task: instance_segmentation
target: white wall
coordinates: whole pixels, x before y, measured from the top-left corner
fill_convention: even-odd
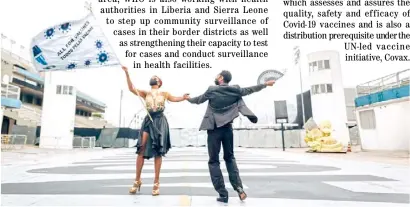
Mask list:
[[[272,129],[244,130],[234,130],[234,147],[244,147],[267,148],[282,148],[282,136],[281,131],[275,131]],[[171,142],[172,146],[178,147],[195,146],[202,146],[207,145],[207,135],[206,131],[198,131],[198,129],[170,129]],[[284,135],[285,141],[285,147],[288,148],[290,147],[295,148],[306,147],[306,144],[304,142],[304,130],[287,130]]]
[[[357,95],[356,88],[345,88],[344,91],[346,105],[347,109],[346,108],[347,120],[350,122],[356,122],[355,105],[355,99]]]
[[[410,120],[409,116],[410,112],[410,97],[385,102],[357,108],[356,112],[361,140],[363,150],[377,150],[400,151],[410,151]],[[373,129],[363,129],[359,114],[362,111],[370,110],[374,109],[376,127]]]
[[[48,148],[73,149],[73,141],[75,118],[76,94],[75,86],[71,95],[61,94],[56,94],[57,89],[57,85],[73,86],[74,82],[74,72],[66,71],[57,71],[53,72],[48,72],[45,74],[44,93],[41,123],[40,144],[40,148]]]
[[[309,82],[311,86],[322,84],[332,84],[333,93],[311,94],[313,120],[314,119],[319,124],[323,121],[327,120],[331,121],[333,130],[332,136],[345,145],[350,141],[349,132],[346,124],[347,122],[346,105],[343,82],[339,53],[335,51],[321,51],[308,54],[308,63],[323,60],[329,60],[330,69],[321,70],[312,72],[309,75]]]

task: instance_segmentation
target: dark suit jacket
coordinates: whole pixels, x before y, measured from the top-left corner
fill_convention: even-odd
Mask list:
[[[209,101],[207,109],[203,119],[199,130],[213,130],[216,126],[217,128],[233,122],[234,119],[238,117],[240,112],[244,116],[245,116],[253,123],[257,123],[257,118],[254,114],[246,105],[242,98],[244,96],[260,91],[267,86],[263,85],[259,85],[245,88],[241,88],[237,85],[231,85],[232,86],[225,84],[217,86],[210,86],[206,92],[202,95],[187,100],[191,103],[200,104]]]

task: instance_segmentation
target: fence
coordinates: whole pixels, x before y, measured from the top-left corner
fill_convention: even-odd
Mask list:
[[[74,148],[95,148],[96,144],[96,138],[95,136],[83,137],[75,136],[72,141],[73,147]],[[55,149],[59,148],[61,140],[62,141],[64,141],[62,137],[55,137],[43,136],[44,141],[46,144],[44,145],[48,148],[55,148]],[[41,138],[37,137],[36,143],[40,143],[40,139]]]
[[[28,60],[15,53],[14,53],[7,49],[1,48],[1,51],[5,53],[6,53],[12,57],[12,58],[17,59],[25,64],[32,66],[32,65],[31,61]]]
[[[409,85],[410,81],[410,69],[409,69],[394,73],[363,84],[357,86],[357,94],[358,96],[362,96],[371,94],[394,88],[398,88],[407,85]]]
[[[25,135],[9,135],[3,134],[5,135],[1,135],[1,150],[10,150],[14,149],[18,146],[21,148],[23,148],[27,141],[27,136]]]
[[[245,128],[233,128],[234,138],[234,147],[259,148],[282,148],[282,133],[280,130],[279,123],[274,125],[266,126],[252,126]],[[203,147],[207,145],[207,135],[206,131],[200,131],[197,129],[170,129],[171,143],[173,147]],[[289,129],[289,127],[293,127],[295,125],[288,124],[287,128],[284,132],[285,148],[299,148],[308,147],[304,140],[305,136],[305,130],[295,129]],[[360,138],[356,127],[354,127],[349,130],[350,134],[349,138],[354,145],[360,145]],[[346,137],[335,137],[333,138],[342,140]]]
[[[1,96],[4,97],[12,99],[20,99],[20,88],[16,86],[7,83],[3,83],[2,81],[1,86]]]
[[[96,137],[92,136],[93,137],[79,137],[77,136],[73,138],[73,148],[95,148],[96,144]]]
[[[282,134],[280,130],[278,130],[280,125],[271,125],[269,126],[255,126],[244,128],[233,128],[234,138],[234,143],[235,147],[275,148],[282,148]],[[103,135],[100,136],[98,142],[95,136],[76,136],[72,139],[74,148],[96,148],[94,147],[112,148],[131,147],[135,146],[137,139],[121,138],[116,138],[118,128],[106,129]],[[189,129],[185,128],[183,129],[170,129],[171,143],[173,147],[205,147],[207,144],[207,135],[206,131],[200,131],[196,128]],[[287,131],[284,131],[285,147],[289,148],[294,148],[307,147],[304,141],[305,131],[297,129],[289,129],[289,127],[293,127],[293,125],[288,126]],[[57,148],[62,140],[60,137],[45,137],[46,147]],[[360,139],[358,135],[357,127],[355,127],[350,129],[350,139],[353,144],[360,144]],[[13,143],[13,141],[7,141],[5,139],[4,143]],[[28,140],[26,135],[24,135],[25,139],[24,144]],[[335,137],[335,139],[344,139],[341,137]],[[39,141],[34,142],[38,143]]]
[[[269,148],[278,148],[282,147],[282,134],[280,130],[278,130],[280,125],[271,126],[256,126],[245,128],[237,128],[233,130],[234,136],[234,145],[237,147],[246,147]],[[203,147],[207,145],[207,135],[206,131],[198,131],[198,129],[170,129],[171,136],[171,143],[173,147]],[[295,148],[306,147],[303,139],[304,137],[304,130],[286,130],[284,133],[285,142],[285,146]]]

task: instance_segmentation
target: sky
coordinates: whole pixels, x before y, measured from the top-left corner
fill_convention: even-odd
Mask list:
[[[148,89],[149,78],[153,75],[159,75],[164,82],[163,89],[177,96],[188,93],[194,96],[202,94],[208,86],[213,84],[214,77],[220,70],[229,69],[233,75],[232,84],[247,86],[255,85],[259,74],[268,69],[287,70],[287,75],[273,87],[245,98],[248,106],[260,117],[261,123],[267,123],[273,121],[274,100],[286,100],[290,103],[296,103],[295,94],[300,93],[299,68],[293,64],[293,47],[299,44],[301,51],[301,63],[303,91],[310,89],[307,55],[312,52],[324,50],[335,50],[340,52],[343,83],[344,87],[354,87],[359,84],[408,68],[405,62],[344,62],[343,41],[283,40],[282,35],[284,31],[282,24],[284,20],[283,12],[290,9],[284,7],[282,1],[272,1],[268,3],[269,13],[269,36],[264,38],[269,41],[269,46],[260,50],[269,52],[269,58],[248,60],[242,59],[229,60],[225,59],[211,59],[212,69],[132,69],[132,63],[136,58],[125,58],[125,50],[142,51],[146,49],[131,47],[119,47],[119,41],[126,39],[131,40],[136,37],[113,36],[112,30],[127,26],[111,25],[104,24],[106,17],[115,18],[119,16],[134,18],[139,18],[138,16],[118,14],[103,15],[99,13],[99,8],[110,3],[100,3],[96,0],[92,1],[94,12],[113,48],[123,64],[129,67],[131,76],[135,86],[141,89]],[[15,0],[11,1],[2,1],[0,10],[1,26],[1,33],[9,38],[2,41],[2,47],[28,59],[29,57],[28,49],[32,38],[50,26],[71,20],[82,19],[88,12],[84,7],[84,0]],[[106,68],[76,71],[76,77],[74,81],[78,89],[107,104],[106,119],[114,125],[119,124],[120,98],[121,89],[124,93],[121,121],[123,126],[127,126],[135,115],[143,109],[139,99],[128,91],[124,74],[119,67],[108,67]],[[195,106],[184,102],[182,103],[169,103],[167,107],[168,118],[172,127],[198,128],[205,109],[205,105]],[[253,18],[262,18],[267,15],[254,14]],[[357,18],[348,21],[366,21],[366,19]],[[178,14],[164,14],[163,17],[174,16]],[[11,48],[10,39],[14,40],[16,43]],[[331,32],[346,32],[339,29]],[[153,15],[149,18],[158,18],[158,15]],[[159,37],[145,37],[149,39],[154,39]],[[207,16],[198,15],[199,19]],[[379,32],[386,32],[385,28]],[[171,37],[175,38],[187,38],[185,37]],[[217,37],[221,39],[229,37]],[[378,54],[375,50],[372,54]],[[24,45],[24,49],[19,47]]]

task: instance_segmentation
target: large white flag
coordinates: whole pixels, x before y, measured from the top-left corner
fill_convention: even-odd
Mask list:
[[[120,63],[97,21],[91,13],[83,19],[65,23],[51,27],[42,32],[33,38],[31,45],[32,51],[33,64],[38,71],[63,70],[70,70],[80,68],[94,68],[104,66],[108,66],[119,65]]]

